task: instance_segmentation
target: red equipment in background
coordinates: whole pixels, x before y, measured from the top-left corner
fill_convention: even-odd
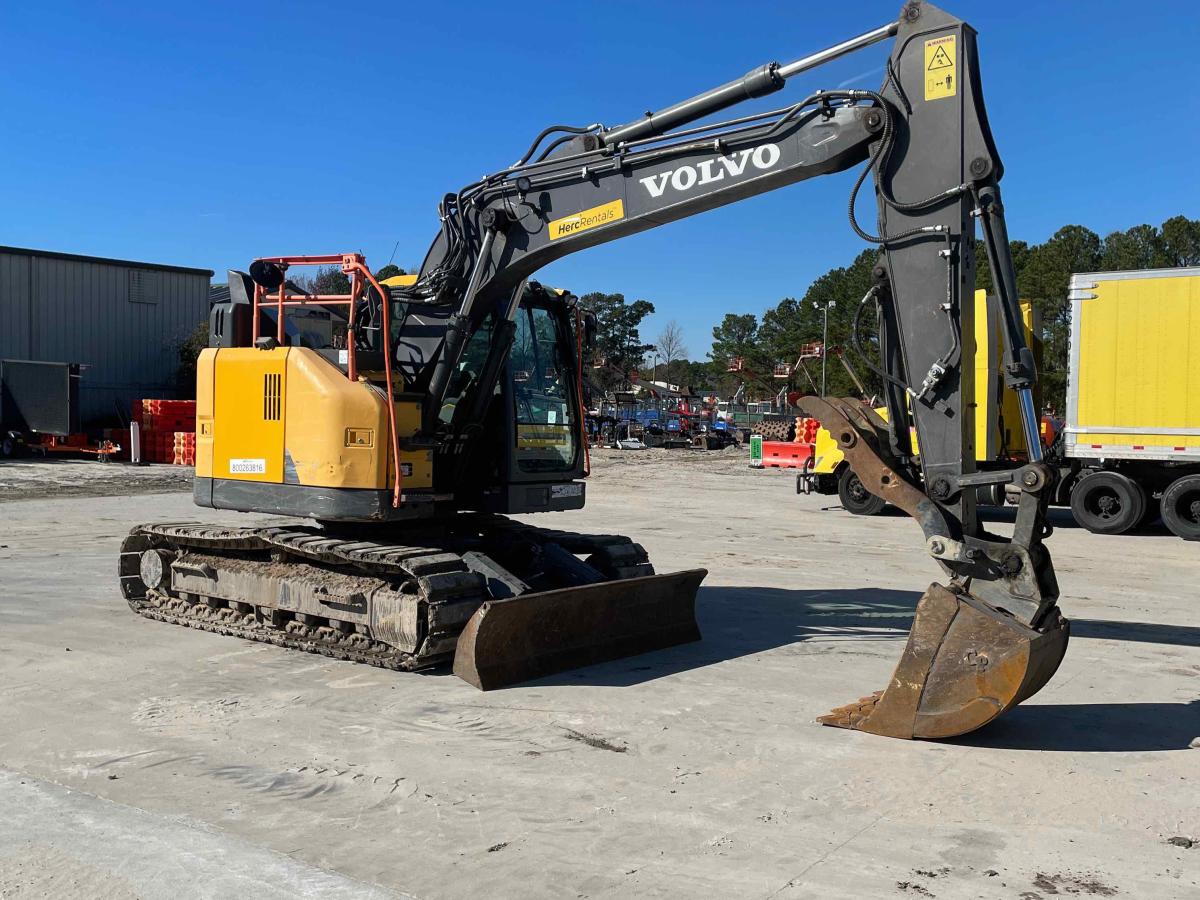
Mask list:
[[[196,404],[194,400],[168,400],[144,399],[133,405],[132,418],[139,425],[142,462],[185,465],[195,465],[195,436]]]

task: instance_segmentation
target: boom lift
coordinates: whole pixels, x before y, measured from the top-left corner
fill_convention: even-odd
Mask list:
[[[236,281],[245,297],[219,326],[199,363],[198,505],[317,518],[322,526],[229,529],[198,525],[142,525],[124,543],[119,571],[125,596],[143,615],[396,668],[420,668],[454,657],[454,671],[482,688],[698,637],[692,606],[703,570],[654,576],[643,551],[627,538],[554,532],[504,518],[502,514],[580,508],[586,464],[578,386],[588,323],[570,301],[528,280],[538,269],[564,255],[866,161],[850,201],[850,224],[860,237],[881,247],[876,284],[863,302],[881,311],[880,360],[892,427],[852,400],[805,397],[801,408],[830,428],[868,489],[914,516],[925,535],[925,548],[949,578],[922,596],[903,656],[888,689],[823,717],[823,722],[903,738],[936,738],[971,732],[1036,691],[1052,676],[1065,651],[1069,627],[1059,612],[1044,509],[1054,473],[1037,458],[1013,472],[975,473],[970,394],[975,222],[979,221],[1009,331],[1005,379],[1020,394],[1028,445],[1037,448],[1038,424],[1029,391],[1036,375],[1021,329],[998,183],[1002,173],[982,102],[974,30],[930,4],[912,0],[894,22],[784,66],[776,63],[622,126],[547,127],[517,163],[443,197],[440,229],[413,284],[383,288],[354,253],[335,258],[353,282],[349,297],[303,297],[288,291],[286,269],[314,258],[267,257]],[[895,39],[881,90],[823,90],[788,105],[711,124],[693,124],[722,109],[773,93],[799,72],[891,37]],[[341,349],[287,345],[284,321],[289,304],[346,305],[346,339]],[[975,487],[1009,482],[1021,492],[1013,538],[986,534],[975,516]],[[874,178],[878,214],[875,228],[857,223],[854,201],[869,174]],[[920,442],[920,482],[909,443],[910,405]]]

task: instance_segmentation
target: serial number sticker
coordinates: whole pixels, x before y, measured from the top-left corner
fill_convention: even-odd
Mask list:
[[[583,485],[571,483],[572,484],[559,484],[551,485],[551,496],[555,498],[566,497],[577,497],[582,495],[583,489]]]
[[[230,474],[266,474],[266,459],[260,459],[239,458],[229,460],[229,470]]]
[[[623,200],[619,199],[597,206],[563,218],[551,221],[548,226],[550,241],[573,235],[589,229],[608,224],[624,218]]]

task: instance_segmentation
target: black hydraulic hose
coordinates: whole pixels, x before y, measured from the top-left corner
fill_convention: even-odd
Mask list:
[[[557,138],[547,146],[534,162],[539,163],[545,161],[555,149],[564,144],[569,142],[577,136],[573,134],[566,134]]]
[[[855,209],[858,195],[869,173],[874,171],[880,194],[886,204],[899,211],[917,211],[955,197],[968,190],[968,186],[960,184],[922,200],[913,202],[902,202],[895,199],[888,188],[885,176],[886,168],[894,147],[895,129],[891,108],[881,95],[873,91],[865,90],[859,92],[875,101],[884,118],[883,130],[880,139],[867,164],[860,173],[852,189],[848,204],[848,216],[851,227],[860,238],[870,243],[884,244],[927,232],[927,228],[913,228],[894,235],[883,234],[873,235],[863,230],[857,222]]]
[[[526,153],[522,156],[516,165],[522,165],[528,162],[542,141],[551,134],[559,132],[567,132],[570,136],[589,133],[595,128],[581,128],[572,126],[560,125],[550,125],[538,134]]]
[[[861,345],[859,336],[862,312],[868,301],[878,297],[879,287],[874,285],[864,296],[857,307],[851,326],[851,337],[852,347],[863,363],[873,372],[880,377],[898,387],[904,392],[909,393],[909,386],[904,382],[875,364],[867,355]]]

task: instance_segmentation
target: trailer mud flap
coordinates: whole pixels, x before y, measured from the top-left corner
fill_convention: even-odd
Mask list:
[[[481,690],[489,690],[567,670],[699,640],[701,636],[695,618],[695,597],[707,570],[699,569],[664,575],[645,576],[486,601],[471,618],[459,638],[453,666],[454,673]]]
[[[981,727],[1035,693],[1050,680],[1064,657],[1069,635],[1069,623],[1055,609],[1053,622],[1036,631],[970,596],[933,583],[919,601],[907,644],[887,689],[837,709],[818,720],[824,724],[905,739],[932,739],[959,736]]]

